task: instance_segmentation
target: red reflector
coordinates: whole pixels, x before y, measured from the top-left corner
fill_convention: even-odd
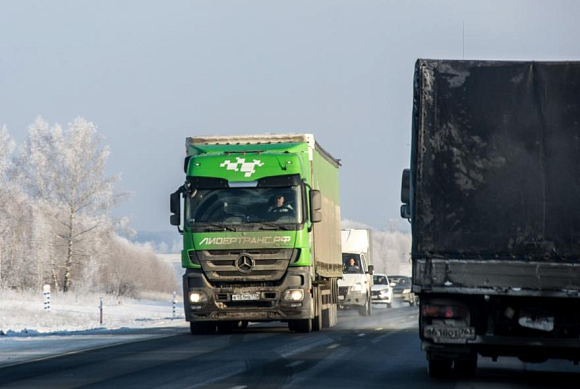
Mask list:
[[[423,305],[421,312],[422,316],[427,317],[450,318],[462,317],[465,316],[465,312],[461,308],[456,306],[436,305]]]

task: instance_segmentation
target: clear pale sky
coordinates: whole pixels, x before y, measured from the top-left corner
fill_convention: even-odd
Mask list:
[[[462,59],[464,53],[466,59],[537,60],[580,60],[580,1],[507,1],[361,1],[320,0],[316,1],[28,1],[13,0],[0,2],[0,124],[5,124],[19,143],[25,139],[27,125],[39,114],[49,121],[65,124],[80,115],[96,123],[112,149],[108,167],[109,174],[123,173],[121,189],[135,192],[132,199],[116,209],[116,215],[131,215],[136,230],[169,230],[169,194],[183,182],[184,137],[196,135],[289,132],[314,133],[319,143],[341,161],[342,217],[381,228],[399,217],[400,171],[409,165],[410,151],[413,68],[416,58]]]

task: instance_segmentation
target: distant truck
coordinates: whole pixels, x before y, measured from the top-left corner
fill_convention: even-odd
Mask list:
[[[367,316],[372,315],[372,301],[371,296],[373,265],[370,264],[371,258],[371,229],[348,229],[341,232],[343,271],[343,279],[338,281],[339,291],[339,302],[341,307],[356,307],[360,315]]]
[[[244,327],[251,321],[286,321],[291,330],[306,332],[334,326],[337,320],[338,287],[337,280],[343,275],[340,242],[339,161],[322,149],[310,134],[266,135],[193,137],[186,139],[185,182],[171,197],[171,224],[177,226],[183,236],[182,265],[185,269],[183,285],[185,315],[192,333],[228,332],[235,328]]]
[[[401,215],[412,222],[413,291],[420,297],[420,335],[432,377],[450,374],[453,364],[456,373],[471,375],[476,372],[478,354],[496,359],[501,356],[515,356],[526,362],[540,362],[553,357],[580,362],[580,62],[517,62],[418,60],[415,67],[412,149],[410,170],[404,170]]]

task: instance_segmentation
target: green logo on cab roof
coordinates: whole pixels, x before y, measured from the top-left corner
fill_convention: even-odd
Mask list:
[[[244,177],[251,177],[252,174],[256,173],[256,167],[260,167],[264,165],[262,161],[254,159],[252,162],[246,162],[245,158],[236,157],[236,161],[232,162],[231,160],[227,160],[220,164],[220,167],[226,167],[226,170],[231,170],[236,172],[240,171],[244,173]]]

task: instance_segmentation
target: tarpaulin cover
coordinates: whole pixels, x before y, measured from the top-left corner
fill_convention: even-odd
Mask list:
[[[472,258],[504,258],[577,261],[580,254],[580,62],[514,62],[418,60],[416,64],[414,94],[412,172],[413,257]]]

